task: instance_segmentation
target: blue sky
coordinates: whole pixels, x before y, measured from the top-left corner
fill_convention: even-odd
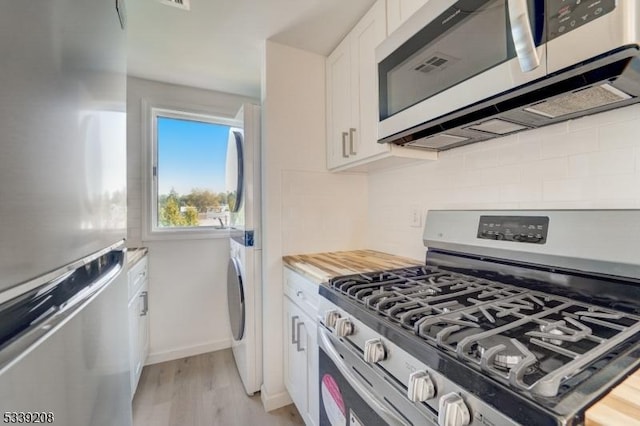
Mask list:
[[[228,130],[228,126],[201,122],[163,117],[157,117],[158,150],[158,184],[159,194],[168,194],[172,187],[181,195],[188,194],[193,188],[206,189],[215,192],[225,192],[225,170]]]

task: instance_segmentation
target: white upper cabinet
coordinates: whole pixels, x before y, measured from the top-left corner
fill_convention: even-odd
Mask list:
[[[429,0],[387,0],[387,34],[390,34],[394,31]]]
[[[387,37],[387,0],[378,0],[330,55],[326,62],[327,160],[327,168],[334,171],[365,171],[383,160],[397,160],[405,163],[407,159],[436,159],[438,154],[427,151],[399,147],[388,144],[379,144],[377,135],[378,117],[378,79],[375,49]]]
[[[327,146],[328,168],[333,169],[364,159],[385,150],[385,146],[377,147],[377,79],[375,55],[375,47],[386,38],[386,6],[384,0],[378,0],[332,53],[327,60],[326,70],[327,86],[327,128],[328,142]]]
[[[385,0],[377,2],[352,30],[350,34],[352,59],[351,66],[351,86],[353,90],[351,102],[352,108],[351,116],[354,130],[350,129],[349,140],[354,149],[348,153],[356,159],[364,159],[380,153],[386,152],[387,146],[377,143],[378,101],[378,89],[377,66],[375,55],[375,49],[386,37],[386,13]]]
[[[327,60],[326,67],[327,89],[327,136],[328,140],[327,151],[327,162],[330,169],[343,165],[349,161],[348,133],[352,127],[351,116],[352,112],[351,101],[352,97],[351,90],[351,50],[350,38],[346,37]]]

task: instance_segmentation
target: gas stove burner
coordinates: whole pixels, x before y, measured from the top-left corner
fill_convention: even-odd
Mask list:
[[[561,330],[554,324],[549,324],[547,325],[540,325],[540,332],[544,333],[561,336],[565,336],[567,334]],[[546,337],[541,337],[542,341],[551,343],[560,347],[563,343],[563,341],[559,339],[553,339]]]
[[[425,288],[427,289],[422,289],[419,291],[419,295],[433,296],[438,294],[440,292],[436,289],[432,288]]]
[[[493,356],[493,365],[498,369],[507,371],[516,366],[526,357],[513,343],[510,338],[502,335],[494,335],[482,339],[477,342],[477,349],[479,357],[482,358],[487,352],[489,357],[491,354],[491,350],[501,345],[505,347]]]

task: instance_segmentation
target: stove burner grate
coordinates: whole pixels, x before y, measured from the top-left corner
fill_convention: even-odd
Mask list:
[[[507,382],[510,386],[542,396],[556,396],[563,384],[578,376],[619,345],[640,332],[640,318],[563,297],[486,279],[449,271],[428,265],[335,278],[329,282],[334,290],[382,316],[386,320],[411,332],[428,343],[452,354],[462,361],[475,366],[491,376]]]

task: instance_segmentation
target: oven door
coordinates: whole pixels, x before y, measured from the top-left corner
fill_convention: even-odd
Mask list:
[[[393,378],[364,362],[361,357],[322,326],[319,326],[319,365],[320,425],[324,426],[394,425],[437,425],[437,416],[420,404],[413,403],[406,396],[406,389],[402,389]]]
[[[431,0],[376,49],[379,82],[379,141],[495,95],[506,92],[526,83],[543,77],[547,74],[543,0]]]

